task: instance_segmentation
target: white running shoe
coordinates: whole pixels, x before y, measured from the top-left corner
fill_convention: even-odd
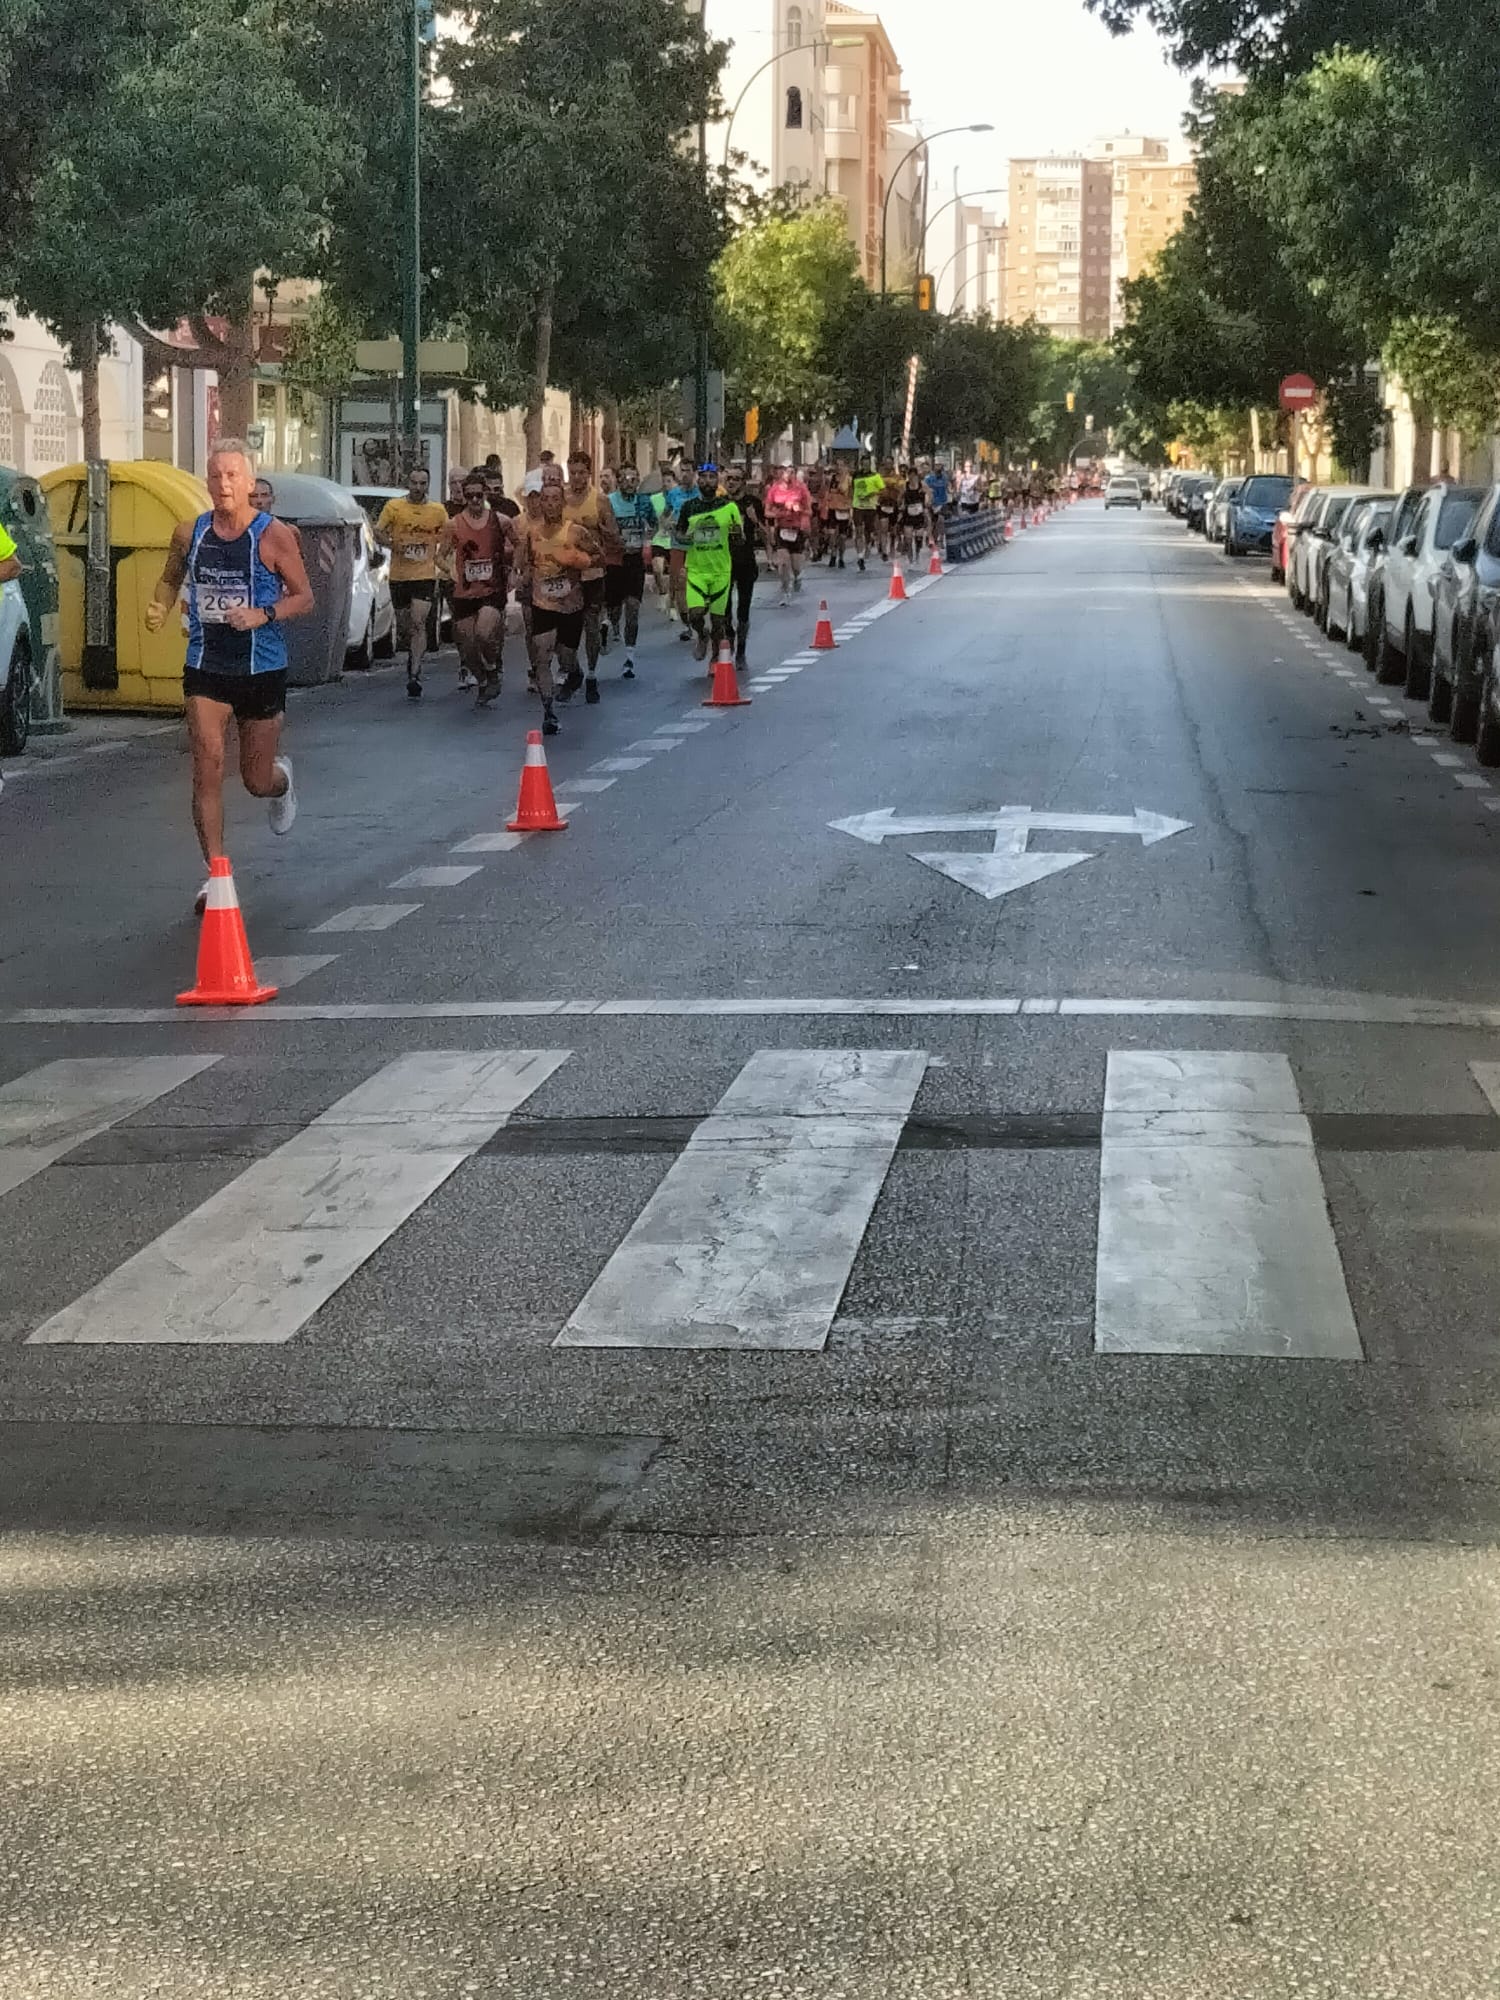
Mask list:
[[[293,770],[290,758],[283,755],[275,759],[275,767],[284,773],[287,787],[282,794],[269,800],[269,821],[272,832],[277,835],[284,835],[289,832],[297,816],[297,801],[293,778]]]
[[[459,691],[468,691],[474,689],[477,685],[475,678],[465,667],[459,671],[457,684]]]

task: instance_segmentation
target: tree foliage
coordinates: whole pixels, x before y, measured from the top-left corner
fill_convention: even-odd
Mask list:
[[[792,424],[811,424],[829,415],[841,401],[840,361],[848,358],[848,332],[859,311],[858,296],[863,289],[841,206],[827,201],[794,213],[774,213],[742,232],[726,248],[716,266],[719,344],[739,402],[760,405],[762,428],[771,435]]]

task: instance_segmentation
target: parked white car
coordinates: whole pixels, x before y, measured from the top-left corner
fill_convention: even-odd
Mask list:
[[[1347,515],[1326,564],[1317,615],[1318,620],[1330,637],[1342,637],[1351,651],[1361,651],[1368,617],[1368,591],[1372,568],[1381,551],[1395,511],[1396,495],[1384,495],[1354,504]]]
[[[1129,507],[1141,511],[1143,498],[1140,482],[1135,477],[1121,476],[1110,479],[1106,488],[1105,499],[1106,509],[1113,507]]]
[[[1417,701],[1427,699],[1431,674],[1435,575],[1447,551],[1461,539],[1485,495],[1485,488],[1439,484],[1430,487],[1422,496],[1409,527],[1390,543],[1381,565],[1381,630],[1376,634],[1378,679],[1390,685],[1403,680],[1406,694]]]
[[[387,552],[376,543],[368,519],[363,527],[357,550],[351,588],[350,624],[346,663],[352,669],[367,669],[375,658],[389,658],[395,651],[395,614],[391,599]]]

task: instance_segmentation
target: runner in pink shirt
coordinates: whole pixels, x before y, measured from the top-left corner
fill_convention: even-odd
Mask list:
[[[789,577],[791,591],[801,593],[802,571],[812,523],[812,497],[798,469],[790,462],[778,468],[777,477],[766,492],[765,501],[773,559],[781,584],[780,608],[789,603]]]

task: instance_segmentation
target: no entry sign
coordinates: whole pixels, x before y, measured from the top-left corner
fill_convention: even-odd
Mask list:
[[[1280,407],[1287,411],[1300,411],[1310,408],[1317,399],[1317,385],[1311,376],[1295,372],[1282,380],[1279,391]]]

